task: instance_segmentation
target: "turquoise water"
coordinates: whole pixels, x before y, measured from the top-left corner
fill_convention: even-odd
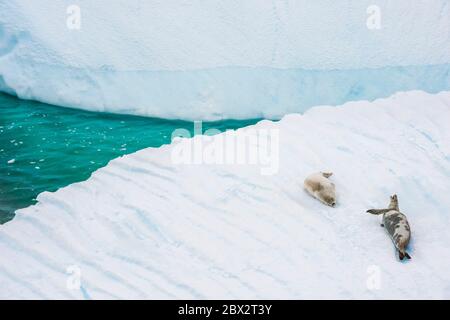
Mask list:
[[[43,191],[54,191],[75,182],[86,180],[92,172],[105,165],[112,159],[148,147],[157,147],[170,142],[172,132],[179,128],[185,128],[193,133],[194,123],[185,121],[177,121],[89,112],[52,106],[37,102],[21,100],[5,94],[0,94],[0,224],[13,219],[15,210],[26,207],[36,202],[36,196]],[[203,123],[203,130],[215,128],[221,131],[243,127],[258,122],[254,119],[241,121],[231,120]]]

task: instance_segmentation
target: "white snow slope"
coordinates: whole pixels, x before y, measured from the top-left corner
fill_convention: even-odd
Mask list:
[[[257,165],[175,165],[171,160],[172,150],[194,140],[182,139],[157,149],[149,148],[115,160],[93,174],[89,180],[71,185],[56,192],[39,194],[37,205],[18,211],[15,219],[0,228],[0,298],[261,298],[360,298],[367,299],[390,298],[450,298],[450,214],[450,91],[432,95],[414,90],[371,102],[351,102],[339,107],[318,106],[305,113],[286,116],[280,122],[262,121],[254,126],[237,130],[237,137],[250,130],[279,129],[279,172],[274,175],[262,175]],[[408,216],[413,235],[409,250],[413,260],[399,263],[390,239],[380,225],[380,218],[364,212],[369,208],[384,208],[393,192],[398,194],[401,210]],[[339,203],[336,208],[324,206],[302,190],[304,176],[319,170],[333,170]],[[224,137],[222,133],[213,137],[195,136],[194,141],[209,144]],[[81,287],[73,286],[73,276],[68,271],[79,270]]]
[[[338,105],[350,100],[370,100],[391,95],[396,92],[418,89],[433,93],[450,89],[450,2],[446,0],[376,0],[379,11],[373,9],[371,0],[336,1],[332,0],[291,0],[287,1],[233,0],[222,1],[180,0],[157,1],[137,0],[59,0],[0,0],[0,89],[26,99],[34,99],[49,103],[92,110],[134,114],[167,118],[199,119],[246,118],[260,117],[277,118],[288,113],[301,112],[312,106],[325,104]],[[72,22],[73,11],[66,12],[73,3],[80,7],[80,30],[67,28],[67,21]],[[380,18],[379,29],[367,28],[376,17]]]

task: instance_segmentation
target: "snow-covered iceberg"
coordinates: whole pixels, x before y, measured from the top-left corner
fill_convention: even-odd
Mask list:
[[[247,118],[278,118],[288,113],[304,111],[312,106],[324,104],[337,105],[352,100],[371,100],[401,91],[420,89],[433,93],[450,89],[450,3],[445,0],[425,1],[381,0],[373,7],[372,1],[358,0],[343,2],[330,0],[264,1],[255,0],[203,1],[156,1],[130,0],[124,1],[78,0],[74,10],[72,0],[52,1],[0,0],[0,90],[28,99],[34,99],[53,104],[95,110],[171,118],[194,119]]]
[[[351,102],[339,107],[318,106],[303,114],[288,115],[278,122],[264,120],[253,126],[237,130],[235,136],[245,135],[249,130],[278,132],[279,165],[277,174],[263,175],[259,165],[246,164],[174,164],[174,150],[193,142],[209,144],[219,141],[225,134],[182,139],[157,149],[149,148],[112,161],[86,181],[71,185],[56,192],[40,194],[37,205],[18,211],[15,219],[0,228],[0,298],[311,298],[450,298],[450,236],[448,229],[450,222],[450,128],[450,91],[434,95],[413,91],[370,102]],[[409,218],[413,235],[409,251],[413,259],[403,264],[396,259],[392,243],[379,224],[379,218],[366,213],[366,208],[385,207],[392,193],[398,193],[401,209]],[[338,193],[337,208],[326,207],[302,191],[303,178],[308,174],[323,169],[332,170]]]

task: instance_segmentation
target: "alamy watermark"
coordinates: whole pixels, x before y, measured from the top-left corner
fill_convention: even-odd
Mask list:
[[[381,29],[381,10],[379,6],[375,5],[371,5],[367,8],[366,12],[368,16],[366,21],[366,25],[369,30],[377,30]]]
[[[179,139],[182,138],[191,138],[191,134],[189,130],[185,129],[177,129],[172,134],[172,142],[173,146],[171,157],[172,163],[177,165],[182,164],[199,165],[204,164],[209,165],[213,164],[218,165],[254,165],[259,167],[261,175],[273,175],[279,172],[279,129],[246,128],[238,131],[228,130],[222,133],[219,129],[209,129],[202,133],[202,122],[198,121],[194,123],[194,138],[190,139]],[[203,134],[203,136],[196,136]]]
[[[80,30],[81,28],[81,8],[77,5],[71,5],[67,7],[66,12],[68,16],[66,20],[66,25],[69,30]]]
[[[372,291],[381,289],[381,270],[379,266],[375,265],[370,265],[367,269],[368,276],[366,282],[366,288]]]
[[[66,272],[68,275],[66,282],[66,288],[69,290],[79,290],[81,287],[81,268],[77,265],[72,265],[67,267]]]

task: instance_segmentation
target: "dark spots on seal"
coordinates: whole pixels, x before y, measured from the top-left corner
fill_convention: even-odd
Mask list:
[[[386,219],[385,218],[384,224],[386,229],[388,230],[389,234],[394,235],[395,233],[395,228],[396,230],[395,225],[396,225],[393,221]]]
[[[391,210],[384,215],[383,220],[385,227],[389,233],[392,237],[395,235],[397,230],[403,227],[408,231],[410,230],[406,221],[406,217],[401,213],[397,211],[393,211]]]
[[[395,225],[399,225],[400,223],[401,222],[405,220],[403,215],[401,213],[397,212],[398,213],[391,214],[384,219],[391,221],[390,222]]]
[[[405,250],[410,240],[410,228],[409,224],[405,215],[400,212],[398,205],[398,199],[396,195],[392,195],[390,199],[391,200],[388,209],[373,209],[366,211],[369,213],[378,215],[383,213],[383,217],[381,226],[385,228],[389,232],[390,237],[399,253],[400,260],[402,260],[406,257],[408,259],[412,259],[409,255]]]

